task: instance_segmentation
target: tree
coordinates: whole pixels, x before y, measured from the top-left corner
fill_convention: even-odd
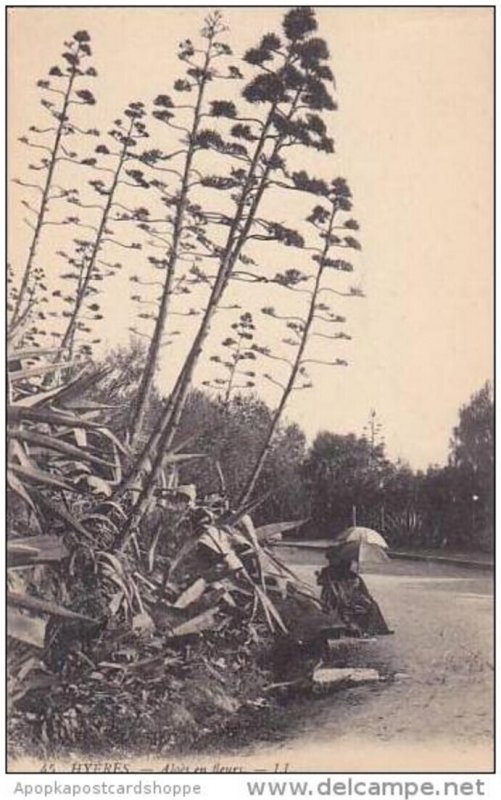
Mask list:
[[[392,543],[409,546],[471,550],[491,548],[493,532],[493,402],[491,385],[487,383],[459,410],[459,422],[453,431],[449,463],[445,466],[432,465],[423,473],[415,473],[398,464],[385,488],[385,498],[387,533]]]
[[[282,422],[276,433],[265,464],[256,484],[256,497],[260,502],[254,513],[255,518],[264,523],[271,520],[307,520],[310,515],[310,501],[303,478],[302,469],[306,453],[306,436],[298,424]]]
[[[118,346],[108,351],[105,358],[98,364],[105,375],[96,386],[90,396],[91,400],[106,409],[106,418],[113,430],[119,437],[121,441],[125,441],[128,428],[130,406],[136,395],[142,374],[147,348],[143,340],[138,337],[132,337],[126,345]],[[150,400],[150,412],[153,417],[158,414],[161,406],[161,399],[157,391],[153,391]],[[152,424],[148,416],[145,424]]]
[[[466,467],[486,481],[492,476],[494,459],[494,411],[492,386],[490,382],[486,382],[482,388],[470,398],[469,402],[460,408],[459,415],[459,424],[454,428],[450,446],[451,450],[450,463],[457,467]]]
[[[357,524],[368,524],[372,519],[374,509],[379,510],[384,494],[384,488],[392,473],[392,468],[385,456],[383,446],[372,448],[365,437],[357,437],[353,434],[341,435],[324,431],[317,435],[306,457],[303,474],[311,500],[311,521],[309,528],[313,535],[331,537],[352,523],[352,512],[354,505],[357,509]]]
[[[232,394],[228,402],[223,398],[213,399],[203,392],[197,390],[190,392],[181,420],[178,433],[179,442],[192,438],[198,451],[204,454],[204,458],[193,464],[188,463],[181,467],[182,482],[197,484],[202,495],[224,491],[231,507],[235,507],[238,499],[251,473],[270,424],[272,413],[265,403],[254,395]],[[256,518],[266,520],[299,518],[304,516],[306,499],[301,480],[301,467],[305,450],[305,438],[303,432],[294,424],[280,426],[257,488],[262,502],[259,506]]]
[[[453,469],[454,483],[460,485],[462,491],[456,503],[461,509],[459,516],[462,522],[460,530],[466,527],[461,538],[474,543],[478,541],[491,541],[493,535],[494,517],[494,409],[492,385],[487,381],[482,388],[470,398],[469,402],[459,410],[459,424],[454,428],[451,443],[450,465]]]

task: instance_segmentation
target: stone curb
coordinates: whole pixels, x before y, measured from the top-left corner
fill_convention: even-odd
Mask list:
[[[469,568],[474,568],[492,571],[494,570],[494,562],[488,561],[482,561],[468,560],[455,557],[429,555],[425,554],[411,553],[396,551],[388,551],[391,558],[406,560],[421,561],[454,565]]]
[[[421,561],[435,563],[440,563],[490,571],[494,571],[494,562],[488,561],[467,560],[450,556],[444,556],[405,552],[401,551],[388,551],[391,558],[404,560]],[[301,549],[324,550],[329,544],[325,542],[303,542],[281,541],[273,544],[273,547],[293,547]]]

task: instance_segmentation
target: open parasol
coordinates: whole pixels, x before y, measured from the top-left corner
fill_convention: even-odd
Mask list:
[[[388,548],[388,544],[382,535],[375,530],[359,526],[355,526],[347,529],[337,536],[333,544],[333,553],[342,561],[356,561],[360,564],[385,562],[389,558],[386,552]]]

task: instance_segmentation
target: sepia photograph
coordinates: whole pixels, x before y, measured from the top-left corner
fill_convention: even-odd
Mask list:
[[[494,6],[21,6],[6,6],[7,116],[6,371],[6,682],[7,770],[11,773],[260,773],[488,773],[494,771]]]

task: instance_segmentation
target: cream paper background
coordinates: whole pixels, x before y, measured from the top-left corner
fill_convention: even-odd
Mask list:
[[[492,374],[493,338],[493,35],[493,14],[490,8],[318,8],[319,32],[330,44],[340,107],[332,122],[338,152],[332,169],[348,179],[354,195],[354,214],[360,222],[363,247],[357,277],[368,297],[346,308],[353,340],[346,354],[352,366],[341,375],[319,369],[314,374],[315,390],[298,394],[287,414],[305,427],[311,437],[322,426],[338,431],[360,430],[373,406],[381,416],[390,456],[406,458],[415,468],[446,459],[448,439],[460,405]],[[179,38],[194,37],[203,16],[203,8],[11,8],[8,12],[9,176],[21,174],[28,156],[16,138],[39,121],[35,83],[57,59],[63,39],[82,27],[90,31],[99,78],[91,86],[97,97],[96,124],[108,125],[130,100],[141,99],[148,103],[180,74],[174,48]],[[492,743],[465,748],[445,741],[405,743],[397,746],[350,738],[348,731],[345,740],[312,748],[305,741],[285,757],[295,771],[489,770],[492,766]],[[237,54],[253,44],[262,33],[279,25],[282,8],[225,8],[230,40]],[[127,303],[128,286],[119,280],[107,303],[104,337],[108,344],[126,340],[131,308]],[[10,259],[17,270],[25,258],[28,239],[21,223],[18,191],[12,187],[9,220]],[[217,760],[255,767],[284,761],[284,751],[277,755],[271,748],[253,755],[192,758],[192,763],[212,763]],[[172,373],[163,369],[158,380],[167,390]],[[29,762],[10,765],[17,770],[30,769]]]

